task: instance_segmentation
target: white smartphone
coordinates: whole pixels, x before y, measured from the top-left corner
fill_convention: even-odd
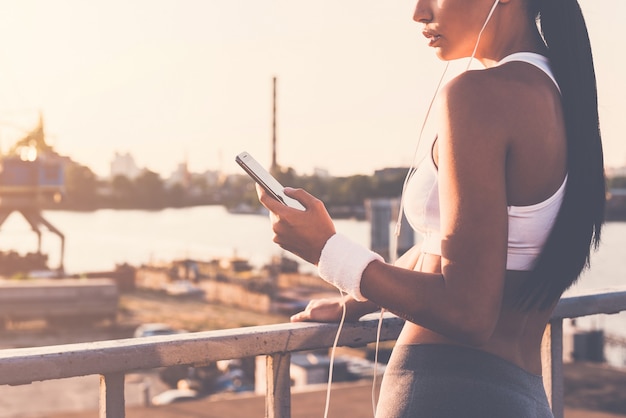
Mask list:
[[[304,206],[296,200],[284,194],[284,187],[247,152],[242,152],[236,156],[235,160],[244,170],[251,177],[273,197],[284,204],[290,207],[301,210],[305,210]]]

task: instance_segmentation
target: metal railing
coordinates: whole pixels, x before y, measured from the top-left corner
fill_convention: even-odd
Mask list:
[[[100,418],[121,418],[125,416],[124,377],[127,372],[177,365],[203,365],[210,362],[263,355],[267,356],[266,369],[266,418],[287,418],[291,416],[290,361],[292,352],[329,348],[333,345],[337,324],[303,323],[284,324],[141,338],[30,348],[0,350],[0,385],[20,385],[41,381],[89,375],[100,375]],[[563,298],[556,308],[543,338],[542,351],[544,383],[556,418],[562,418],[564,413],[563,360],[563,319],[599,314],[610,314],[626,311],[626,288],[615,288],[589,292],[579,296]],[[370,314],[357,323],[346,323],[339,340],[340,346],[362,346],[375,341],[379,314]],[[381,331],[381,341],[396,340],[405,321],[394,316],[385,316]]]

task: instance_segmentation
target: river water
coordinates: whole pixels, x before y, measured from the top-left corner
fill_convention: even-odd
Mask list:
[[[222,257],[238,256],[248,258],[253,265],[260,267],[269,261],[272,256],[285,253],[272,242],[268,216],[232,214],[219,205],[155,211],[115,210],[101,210],[90,212],[46,211],[43,216],[65,235],[65,270],[69,273],[112,270],[116,265],[125,262],[135,266],[180,258],[191,258],[206,260]],[[571,295],[590,289],[626,286],[626,222],[608,222],[604,228],[601,248],[592,256],[592,266],[566,294]],[[35,251],[37,247],[37,238],[21,215],[13,213],[0,228],[0,251],[13,250],[23,253]],[[616,315],[591,317],[578,321],[577,326],[585,328],[601,328],[610,333],[626,337],[626,313]],[[337,220],[336,229],[367,247],[370,242],[370,226],[368,222],[352,220]],[[50,256],[49,267],[57,267],[60,259],[60,238],[45,230],[42,240],[42,251]],[[618,358],[610,362],[626,365],[626,354],[621,350]],[[313,271],[311,267],[301,263],[301,271]]]
[[[236,255],[250,259],[251,263],[259,267],[268,262],[272,256],[283,254],[282,250],[272,242],[269,220],[267,216],[232,214],[219,205],[155,211],[121,210],[100,210],[92,212],[46,211],[42,215],[65,235],[65,270],[69,273],[110,270],[118,263],[128,262],[131,266],[188,257],[203,260]],[[21,215],[14,212],[0,229],[0,251],[12,249],[22,253],[37,250],[37,238]],[[369,245],[369,223],[340,219],[337,223],[337,229],[365,245]],[[48,265],[53,268],[59,265],[60,249],[60,238],[45,230],[42,241],[42,251],[50,256]]]

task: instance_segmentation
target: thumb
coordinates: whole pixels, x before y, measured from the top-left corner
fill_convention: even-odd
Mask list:
[[[298,188],[284,187],[284,194],[299,201],[306,208],[310,207],[312,203],[317,199],[303,189]]]

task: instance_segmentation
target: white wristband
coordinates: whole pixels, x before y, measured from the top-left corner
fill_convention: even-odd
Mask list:
[[[370,263],[375,260],[384,261],[382,256],[355,243],[346,237],[340,234],[335,234],[328,239],[322,250],[318,264],[318,273],[321,278],[360,301],[368,300],[360,293],[360,284],[363,272]]]

